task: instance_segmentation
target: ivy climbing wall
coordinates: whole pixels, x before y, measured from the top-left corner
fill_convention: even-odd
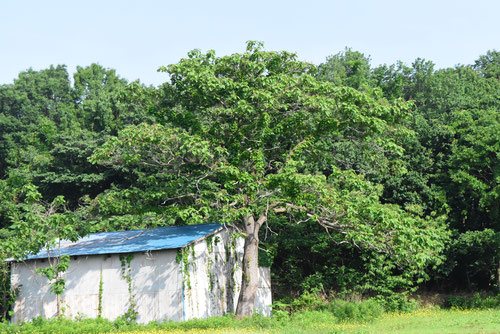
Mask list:
[[[136,253],[132,254],[103,256],[99,255],[72,258],[68,270],[64,275],[66,282],[66,289],[62,296],[63,303],[62,308],[64,316],[71,318],[84,317],[95,318],[99,316],[112,320],[122,317],[130,320],[135,318],[138,322],[144,323],[155,320],[182,320],[181,295],[182,280],[179,266],[176,260],[176,250],[166,250],[147,253]],[[14,307],[14,322],[26,321],[38,316],[48,318],[56,316],[56,300],[54,295],[50,292],[47,280],[35,272],[37,267],[46,266],[46,262],[38,260],[12,264],[12,285],[20,288]]]
[[[152,321],[175,320],[183,320],[221,315],[235,311],[242,278],[241,264],[243,252],[243,238],[229,230],[223,230],[180,249],[166,250],[152,252],[71,257],[69,268],[63,275],[66,287],[61,297],[61,311],[64,316],[70,318],[93,318],[100,317],[112,320],[119,318],[145,323]],[[13,262],[11,266],[11,284],[18,292],[14,308],[13,322],[28,321],[39,316],[50,318],[56,316],[57,310],[56,296],[50,291],[50,285],[47,279],[37,273],[37,268],[47,267],[47,260],[32,260],[24,262]],[[270,315],[271,294],[269,269],[260,268],[261,282],[255,308],[264,315]]]
[[[181,259],[183,282],[183,319],[203,318],[222,315],[235,312],[241,285],[242,275],[242,264],[244,240],[239,234],[227,229],[214,236],[210,236],[183,249],[177,257]],[[259,268],[260,281],[255,308],[260,313],[264,315],[271,315],[271,296],[270,273],[269,268]]]

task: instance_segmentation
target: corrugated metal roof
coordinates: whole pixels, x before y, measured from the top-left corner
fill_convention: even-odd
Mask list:
[[[205,237],[217,231],[222,228],[222,224],[203,224],[198,225],[163,227],[153,229],[113,232],[107,232],[90,234],[82,238],[75,242],[67,241],[62,241],[60,249],[56,249],[52,250],[50,256],[55,257],[62,255],[68,255],[73,256],[126,253],[183,248],[192,242]],[[29,255],[25,260],[42,259],[49,257],[46,250],[43,250],[38,253],[33,255]]]

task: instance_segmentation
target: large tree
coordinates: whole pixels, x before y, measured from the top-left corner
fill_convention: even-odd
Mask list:
[[[161,117],[163,124],[131,126],[125,129],[95,152],[91,161],[107,165],[128,175],[130,182],[126,188],[116,187],[96,197],[94,206],[101,216],[107,215],[111,224],[168,221],[172,223],[197,223],[216,220],[240,227],[245,236],[243,278],[237,313],[242,316],[252,314],[258,279],[258,259],[259,231],[264,224],[269,224],[278,215],[284,215],[291,222],[312,221],[342,237],[340,242],[347,242],[380,255],[373,260],[373,276],[377,266],[389,261],[394,270],[407,271],[411,276],[422,274],[422,269],[438,256],[446,235],[439,221],[412,216],[395,206],[379,204],[380,191],[355,173],[337,169],[335,156],[338,142],[347,140],[364,145],[381,154],[401,154],[397,139],[409,133],[397,123],[408,110],[405,104],[377,100],[348,87],[336,87],[330,83],[316,80],[314,67],[297,60],[295,55],[287,52],[265,52],[259,43],[248,43],[247,52],[218,58],[213,51],[204,54],[195,50],[178,63],[161,69],[170,73],[172,91],[180,105],[164,109]]]
[[[381,189],[354,172],[340,170],[332,158],[338,141],[349,139],[384,154],[402,154],[396,140],[410,132],[397,124],[409,110],[406,104],[379,100],[348,87],[336,87],[330,83],[317,80],[313,65],[298,61],[293,53],[263,51],[261,44],[249,41],[246,52],[217,58],[214,52],[193,51],[178,63],[161,69],[170,74],[172,91],[179,104],[165,109],[161,113],[162,124],[143,124],[126,128],[95,152],[90,161],[106,165],[130,176],[127,187],[117,186],[96,197],[91,207],[103,218],[107,215],[110,223],[146,221],[156,225],[160,221],[174,223],[198,223],[208,221],[220,221],[240,228],[245,237],[242,286],[236,313],[242,317],[252,314],[258,283],[258,261],[259,231],[264,224],[271,224],[276,217],[283,216],[291,223],[316,222],[328,232],[340,236],[339,240],[377,254],[372,263],[372,275],[376,276],[377,266],[387,267],[419,276],[427,265],[438,259],[446,234],[439,220],[413,216],[396,206],[380,204]]]

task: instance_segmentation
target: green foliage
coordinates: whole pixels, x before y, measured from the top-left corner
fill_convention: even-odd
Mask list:
[[[477,71],[483,76],[487,78],[491,78],[495,79],[500,80],[500,52],[495,50],[490,50],[484,55],[482,55],[475,61],[474,68]]]
[[[419,217],[396,206],[381,203],[381,188],[353,170],[353,164],[339,164],[340,155],[330,153],[346,138],[364,147],[374,161],[376,152],[383,150],[388,158],[402,155],[398,141],[412,134],[400,122],[410,106],[400,101],[387,102],[347,87],[338,87],[315,78],[312,65],[297,61],[295,54],[263,51],[261,44],[249,43],[246,52],[217,58],[212,50],[204,54],[195,50],[178,63],[162,69],[170,73],[171,81],[183,112],[164,110],[164,124],[142,124],[125,128],[94,152],[90,161],[129,175],[136,180],[125,188],[107,191],[96,198],[97,213],[103,216],[130,214],[134,215],[153,210],[173,223],[200,223],[206,221],[219,221],[233,224],[244,220],[249,215],[268,220],[272,227],[284,215],[286,221],[309,221],[318,224],[336,236],[338,242],[346,242],[365,252],[365,291],[378,293],[407,289],[425,275],[424,269],[432,264],[438,264],[447,234],[441,217]],[[393,283],[386,284],[387,278],[398,273]]]
[[[305,311],[293,314],[290,318],[289,323],[294,324],[291,326],[294,330],[293,332],[303,333],[310,332],[320,333],[326,328],[325,324],[328,323],[332,324],[336,323],[336,319],[332,313],[323,311]]]
[[[297,298],[292,300],[289,310],[292,313],[309,310],[324,310],[327,306],[327,301],[323,298],[321,296],[317,291],[312,292],[305,292]]]
[[[122,279],[126,281],[127,285],[128,295],[128,306],[126,312],[117,319],[117,323],[122,324],[126,324],[135,323],[137,319],[138,313],[136,309],[137,305],[136,298],[134,292],[134,285],[132,277],[131,263],[134,257],[132,253],[128,254],[122,254],[119,256],[121,267],[121,275]]]
[[[329,303],[328,308],[333,314],[338,321],[352,321],[363,322],[372,321],[378,318],[383,314],[384,310],[380,303],[374,300],[368,300],[360,302],[351,302],[340,300],[335,300]]]
[[[500,82],[497,75],[499,64],[497,51],[492,50],[481,56],[473,66],[460,66],[436,71],[432,62],[418,59],[410,66],[399,63],[389,66],[383,66],[373,69],[372,78],[387,98],[401,98],[414,101],[416,107],[413,119],[409,125],[416,133],[415,140],[403,143],[406,152],[404,157],[406,174],[385,176],[379,180],[384,186],[384,200],[399,204],[425,214],[448,214],[447,225],[461,233],[490,229],[499,232],[498,185],[498,142],[500,123],[498,118]],[[481,274],[468,275],[468,281],[464,282],[464,275],[467,271],[456,256],[453,245],[446,256],[450,259],[434,275],[434,285],[442,288],[495,289],[498,281],[498,274],[491,274],[498,265],[498,251],[494,250],[480,257],[479,253],[472,252],[463,257],[464,262],[477,263],[476,268],[482,264]],[[449,270],[454,266],[453,261],[457,261],[456,270]],[[483,265],[496,261],[496,266]]]
[[[471,296],[461,296],[457,295],[448,297],[445,302],[445,306],[449,308],[458,309],[500,309],[500,295],[487,295],[476,293]]]
[[[354,321],[361,322],[371,321],[381,316],[384,312],[384,306],[385,301],[378,301],[374,299],[370,299],[361,301],[349,301],[338,299],[328,300],[324,298],[318,292],[305,292],[302,295],[288,303],[285,301],[280,301],[273,304],[273,316],[280,318],[285,318],[291,314],[294,318],[307,316],[303,312],[316,312],[327,311],[331,313],[334,317],[333,321],[338,322]]]
[[[359,52],[346,47],[345,50],[327,58],[326,62],[320,65],[318,69],[318,78],[332,82],[336,85],[343,86],[349,86],[357,89],[368,88],[371,74],[370,71],[370,58]]]
[[[418,58],[410,65],[399,63],[372,68],[369,57],[348,47],[317,67],[299,60],[294,53],[266,51],[260,42],[249,42],[243,52],[220,57],[213,51],[194,50],[177,63],[159,69],[169,74],[170,81],[158,87],[146,87],[137,82],[128,83],[114,71],[96,64],[77,68],[71,81],[65,65],[21,72],[14,83],[0,86],[0,260],[10,257],[18,259],[44,248],[54,251],[60,239],[73,240],[86,233],[215,221],[238,225],[248,218],[261,219],[259,264],[272,265],[273,286],[279,295],[333,290],[338,295],[378,295],[388,309],[407,309],[406,295],[430,279],[429,288],[498,290],[500,200],[499,185],[499,52],[491,49],[472,65],[436,70],[433,62]],[[61,259],[54,258],[52,265],[39,272],[54,283],[55,291],[63,291]],[[1,264],[1,316],[8,316],[6,306],[15,295],[7,281],[7,266]]]
[[[103,307],[103,293],[104,289],[103,278],[103,273],[101,268],[99,279],[98,298],[97,319],[102,317]]]
[[[11,286],[11,280],[9,266],[3,259],[0,268],[0,319],[5,320],[9,319],[12,315],[12,307],[15,301],[18,292],[15,288]]]
[[[290,228],[286,225],[280,226],[287,231],[287,235],[277,238],[280,248],[284,251],[282,255],[278,253],[278,262],[283,258],[283,268],[287,268],[284,274],[287,281],[303,282],[308,285],[322,286],[328,290],[333,288],[343,293],[355,292],[360,293],[389,295],[395,292],[407,291],[426,278],[426,273],[423,269],[430,265],[439,265],[443,259],[440,254],[449,235],[442,220],[416,217],[407,213],[396,206],[384,205],[379,203],[380,189],[351,173],[337,172],[330,176],[335,189],[344,189],[335,193],[337,203],[341,203],[334,211],[338,215],[329,220],[330,222],[337,218],[345,234],[341,236],[324,235],[324,230],[309,223]],[[323,200],[332,201],[331,197],[322,198],[317,194],[313,203],[318,208],[324,208]],[[298,246],[304,248],[303,258],[298,254],[290,259],[289,250]],[[342,267],[335,267],[338,260],[344,262]],[[291,277],[296,267],[302,271]],[[301,263],[293,263],[291,261],[302,258]],[[387,238],[387,234],[393,234],[395,238]]]
[[[70,262],[70,257],[66,255],[63,255],[57,258],[56,258],[54,262],[50,264],[46,267],[37,268],[36,271],[39,274],[45,277],[50,283],[50,291],[56,295],[60,295],[64,292],[65,284],[65,280],[60,275],[68,270]]]
[[[384,296],[378,296],[374,298],[387,312],[410,312],[416,310],[419,306],[417,301],[408,297],[407,295],[403,294],[391,294]]]
[[[499,252],[500,248],[500,233],[490,229],[486,229],[479,231],[468,231],[457,235],[449,245],[448,256],[444,269],[446,274],[451,274],[457,277],[457,285],[468,290],[494,290],[493,287],[497,284],[496,277],[500,256]]]
[[[192,259],[195,256],[191,256],[194,251],[194,247],[193,246],[189,246],[187,247],[181,248],[177,250],[176,258],[176,262],[180,265],[182,276],[187,289],[190,290],[191,288],[190,264],[190,255]]]
[[[499,159],[500,151],[500,115],[498,110],[489,109],[485,110],[458,111],[453,114],[453,122],[451,126],[454,130],[456,139],[452,142],[449,163],[449,170],[450,185],[448,189],[450,200],[457,206],[453,213],[457,220],[465,222],[467,229],[490,227],[499,229],[500,213],[500,163]]]
[[[119,333],[156,333],[160,332],[179,333],[277,333],[358,333],[362,332],[385,333],[436,333],[475,333],[479,331],[497,332],[499,327],[497,311],[485,310],[467,310],[469,311],[429,309],[420,311],[410,314],[391,314],[372,322],[359,322],[339,323],[329,311],[310,311],[298,314],[284,322],[271,318],[256,316],[250,318],[239,320],[229,316],[206,319],[199,319],[182,322],[176,322],[154,323],[146,325],[118,325],[109,321],[84,319],[77,321],[71,321],[62,319],[50,320],[38,320],[36,324],[28,323],[22,325],[0,324],[0,331],[7,334],[60,333]]]

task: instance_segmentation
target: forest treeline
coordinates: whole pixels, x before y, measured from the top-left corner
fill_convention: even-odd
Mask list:
[[[178,63],[158,69],[166,73],[164,84],[154,87],[124,80],[113,70],[97,64],[77,68],[71,79],[65,65],[21,72],[11,84],[0,85],[0,242],[2,309],[4,315],[14,292],[9,285],[7,258],[18,258],[52,244],[58,238],[72,239],[93,232],[218,221],[230,224],[253,224],[261,263],[272,266],[275,294],[288,295],[310,290],[332,292],[340,296],[354,293],[369,296],[412,292],[419,288],[445,292],[468,291],[495,291],[500,285],[500,51],[489,51],[471,64],[439,69],[430,61],[418,58],[412,64],[372,65],[368,56],[348,48],[328,58],[318,66],[302,62],[293,53],[265,51],[260,43],[249,42],[245,52],[219,58],[214,52],[192,51]]]

